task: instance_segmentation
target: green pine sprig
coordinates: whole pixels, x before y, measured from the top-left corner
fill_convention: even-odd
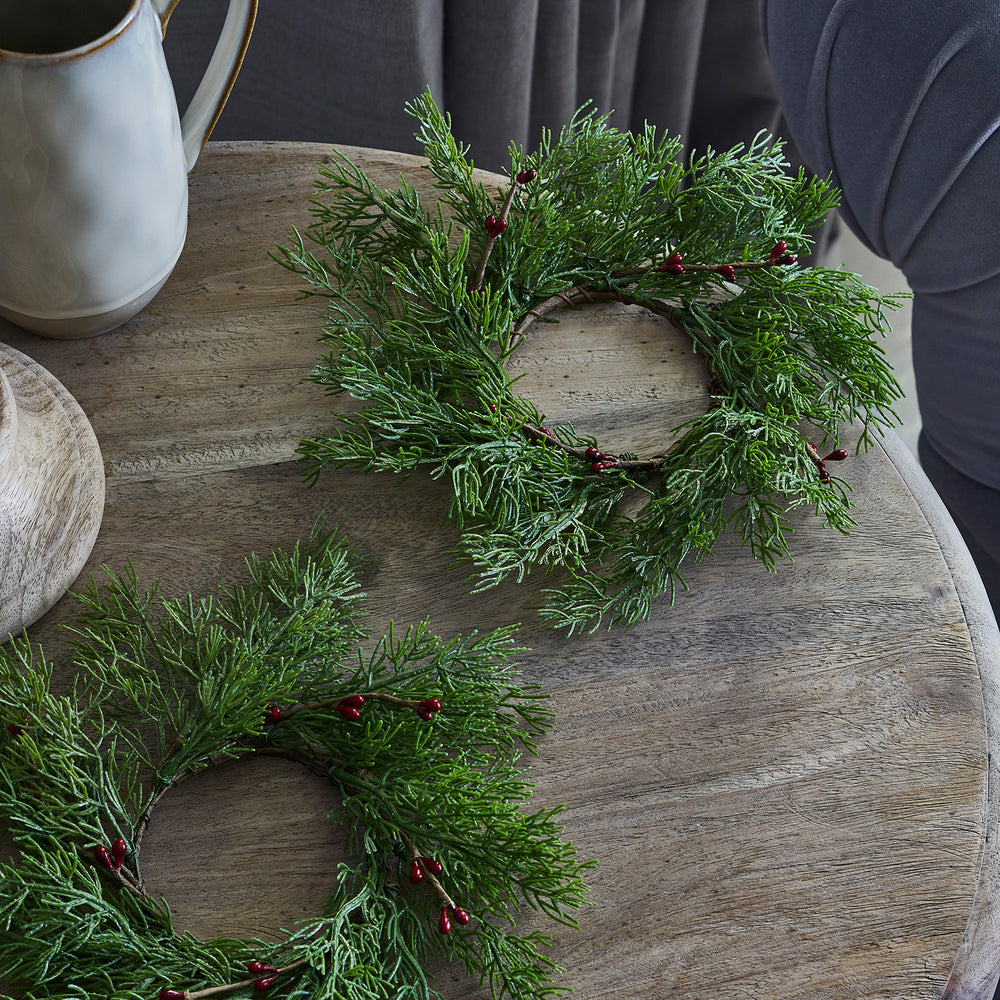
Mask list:
[[[470,976],[489,982],[497,999],[532,1000],[561,993],[543,932],[518,933],[513,921],[525,905],[573,927],[590,862],[578,862],[558,823],[559,809],[529,810],[532,787],[522,759],[553,724],[543,691],[519,681],[512,662],[519,652],[515,627],[447,639],[435,635],[426,621],[372,638],[363,629],[357,558],[338,534],[316,531],[303,546],[248,561],[249,583],[207,598],[162,599],[128,570],[82,592],[70,648],[77,680],[69,694],[53,693],[53,666],[26,637],[15,638],[0,654],[0,816],[17,854],[0,868],[0,969],[33,1000],[251,997],[260,978],[277,973],[268,995],[306,1000],[372,1000],[389,996],[431,1000],[438,995],[424,969],[437,953],[463,964]],[[203,941],[174,931],[167,901],[149,896],[142,879],[143,835],[159,801],[196,770],[249,754],[286,757],[325,775],[340,788],[347,850],[359,863],[341,866],[337,888],[317,915],[290,929],[279,944],[224,938]],[[420,868],[420,885],[409,880],[414,863]]]
[[[899,304],[845,271],[799,266],[794,254],[808,251],[812,233],[838,200],[827,181],[789,172],[780,142],[765,134],[726,152],[710,150],[683,161],[681,141],[647,127],[637,134],[621,133],[587,107],[530,154],[512,145],[509,184],[498,192],[484,184],[428,93],[409,104],[436,188],[437,204],[424,206],[411,184],[382,189],[345,157],[321,167],[310,225],[276,256],[326,302],[325,353],[311,376],[330,392],[359,402],[337,414],[332,431],[300,442],[309,480],[343,466],[407,476],[421,468],[452,485],[450,515],[460,532],[459,557],[472,565],[478,589],[522,578],[537,567],[563,569],[562,582],[546,590],[542,618],[569,631],[642,620],[656,597],[684,585],[680,566],[709,554],[720,534],[731,528],[769,569],[788,555],[788,510],[812,507],[826,525],[846,533],[852,525],[850,487],[815,448],[837,452],[844,424],[860,424],[859,450],[870,446],[872,432],[898,421],[892,407],[902,394],[877,340],[889,331],[888,312]],[[687,334],[704,362],[712,396],[709,412],[682,427],[682,440],[658,454],[599,456],[601,444],[568,425],[553,426],[518,389],[506,366],[531,322],[557,319],[557,309],[615,300],[654,310]],[[639,516],[617,510],[623,494],[639,489],[649,497]]]

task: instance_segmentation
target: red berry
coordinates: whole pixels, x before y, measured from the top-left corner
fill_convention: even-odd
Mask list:
[[[176,990],[171,988],[162,988],[159,993],[159,1000],[186,1000],[187,994],[183,991]]]
[[[418,884],[424,880],[424,874],[418,861],[418,859],[414,858],[411,863],[409,874],[409,879],[411,883]]]
[[[127,846],[124,839],[118,838],[111,844],[111,856],[113,860],[115,869],[122,866],[127,850]]]
[[[436,876],[440,876],[443,871],[443,866],[437,859],[426,857],[422,857],[419,859],[421,864],[427,871]]]
[[[270,973],[276,973],[278,972],[277,968],[266,964],[258,960],[252,960],[247,963],[247,969],[251,974]]]
[[[448,908],[446,906],[442,908],[438,923],[438,929],[440,933],[445,935],[451,932],[451,922],[448,913]]]
[[[605,456],[596,447],[588,447],[583,455],[587,461],[594,462],[604,458]]]
[[[728,281],[734,281],[736,277],[735,268],[731,265],[726,264],[724,265],[720,265],[716,267],[716,271]]]
[[[522,185],[532,182],[537,176],[537,170],[533,168],[529,168],[519,172],[516,177],[517,183]]]
[[[489,237],[494,239],[500,236],[507,227],[507,220],[490,215],[486,220],[486,231]]]
[[[13,723],[9,723],[7,727],[8,731],[12,737],[18,737],[23,734],[23,728],[18,725]]]
[[[335,708],[347,721],[358,721],[360,718],[360,713],[358,709],[352,706],[343,704],[338,704]]]
[[[845,449],[838,449],[823,457],[823,461],[842,461],[848,458],[850,453]]]
[[[769,256],[768,260],[774,260],[784,254],[787,249],[787,241],[781,240],[776,243]]]
[[[680,264],[683,259],[683,254],[679,252],[675,251],[668,256],[664,262],[667,266]]]
[[[433,713],[426,709],[419,707],[415,709],[416,713],[422,720],[426,721],[430,721],[433,717]]]
[[[272,975],[264,976],[256,980],[254,986],[256,990],[263,992],[268,990],[274,983],[278,977],[277,973]]]
[[[282,713],[280,707],[274,704],[268,704],[264,717],[266,722],[277,722],[280,718]]]
[[[429,698],[418,702],[419,707],[433,714],[441,710],[441,703],[439,699],[435,698]]]
[[[790,254],[787,254],[775,260],[778,265],[791,265],[796,263],[796,257]]]
[[[471,919],[470,915],[462,909],[454,907],[452,913],[452,915],[457,923],[463,926],[467,925]]]
[[[115,870],[115,865],[111,855],[106,847],[102,845],[98,845],[94,848],[94,852],[97,862],[109,870]]]
[[[340,704],[358,709],[360,709],[364,704],[365,700],[362,695],[353,695],[342,700]]]

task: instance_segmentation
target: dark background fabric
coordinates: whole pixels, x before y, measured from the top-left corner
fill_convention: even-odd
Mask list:
[[[544,126],[556,130],[588,99],[620,129],[641,128],[646,120],[673,135],[681,135],[690,147],[727,149],[764,129],[780,131],[780,114],[762,42],[757,4],[745,0],[418,0],[262,0],[244,67],[212,138],[325,141],[419,153],[404,104],[428,87],[453,118],[455,134],[470,146],[475,165],[496,170],[508,163],[507,144],[512,140],[532,148]],[[181,109],[186,107],[210,54],[227,6],[226,0],[184,0],[171,17],[164,45]]]
[[[935,5],[932,17],[921,0],[816,0],[808,5],[791,0],[763,0],[763,21],[778,88],[792,131],[805,158],[817,173],[830,173],[843,192],[842,216],[863,241],[902,270],[915,294],[912,326],[914,367],[924,433],[939,455],[969,478],[1000,490],[1000,352],[997,331],[1000,302],[1000,204],[995,191],[1000,169],[1000,6],[967,0]]]
[[[956,0],[931,6],[918,0],[765,0],[761,7],[764,39],[788,125],[807,163],[819,174],[830,174],[843,193],[842,218],[869,247],[901,268],[914,292],[912,324],[913,364],[922,425],[919,453],[928,476],[954,516],[976,560],[996,611],[1000,612],[1000,345],[1000,110],[1000,6],[978,0]]]

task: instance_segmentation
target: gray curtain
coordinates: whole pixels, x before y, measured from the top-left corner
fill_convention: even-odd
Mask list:
[[[751,0],[263,0],[244,67],[213,138],[325,141],[417,152],[403,104],[429,86],[437,102],[452,114],[456,135],[469,145],[476,165],[495,170],[508,163],[507,146],[511,139],[532,148],[544,126],[557,130],[578,106],[591,99],[620,129],[640,128],[645,120],[697,147],[729,148],[763,128],[780,131],[779,113],[761,37],[757,4]],[[172,15],[165,45],[180,104],[183,110],[204,67],[225,12],[226,0],[185,0]]]

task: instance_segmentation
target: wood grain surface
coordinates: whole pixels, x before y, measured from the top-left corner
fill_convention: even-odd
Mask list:
[[[25,354],[0,343],[0,642],[34,622],[62,596],[86,563],[101,523],[105,491],[102,458],[94,433],[78,403],[53,376]]]
[[[401,485],[386,477],[337,472],[307,490],[293,456],[299,437],[326,429],[331,402],[303,378],[319,352],[316,300],[296,300],[296,280],[268,257],[269,248],[306,223],[316,164],[330,149],[306,145],[209,144],[192,177],[189,243],[171,280],[146,311],[122,330],[85,342],[45,342],[0,323],[0,339],[35,357],[79,398],[103,449],[107,479],[106,515],[86,571],[131,560],[142,578],[161,578],[167,595],[244,579],[243,557],[294,543],[323,511],[373,558],[366,577],[372,629],[429,618],[443,635],[520,620],[524,676],[549,690],[558,721],[532,766],[537,805],[566,804],[566,830],[582,857],[599,859],[580,931],[555,927],[552,953],[580,998],[719,1000],[967,1000],[991,996],[997,977],[997,681],[1000,641],[980,583],[951,523],[907,452],[892,436],[843,469],[855,492],[857,526],[848,538],[824,529],[807,511],[794,513],[793,560],[768,573],[730,536],[686,577],[691,588],[634,629],[570,638],[541,629],[530,608],[546,578],[474,595],[448,553],[455,543],[444,486],[419,475]],[[277,936],[295,920],[316,912],[342,854],[342,837],[324,816],[337,792],[314,777],[273,761],[249,761],[207,771],[163,798],[143,844],[143,869],[149,888],[167,895],[180,927],[197,933]],[[554,421],[569,419],[615,447],[643,451],[705,405],[704,371],[669,325],[631,309],[607,306],[563,313],[557,326],[541,323],[517,356],[526,391]],[[416,158],[349,148],[346,152],[383,185],[402,173],[429,199],[430,179]],[[58,625],[73,614],[67,598],[31,631],[58,653]],[[451,967],[441,967],[437,984],[448,998],[486,996]],[[523,927],[547,923],[529,913]]]

